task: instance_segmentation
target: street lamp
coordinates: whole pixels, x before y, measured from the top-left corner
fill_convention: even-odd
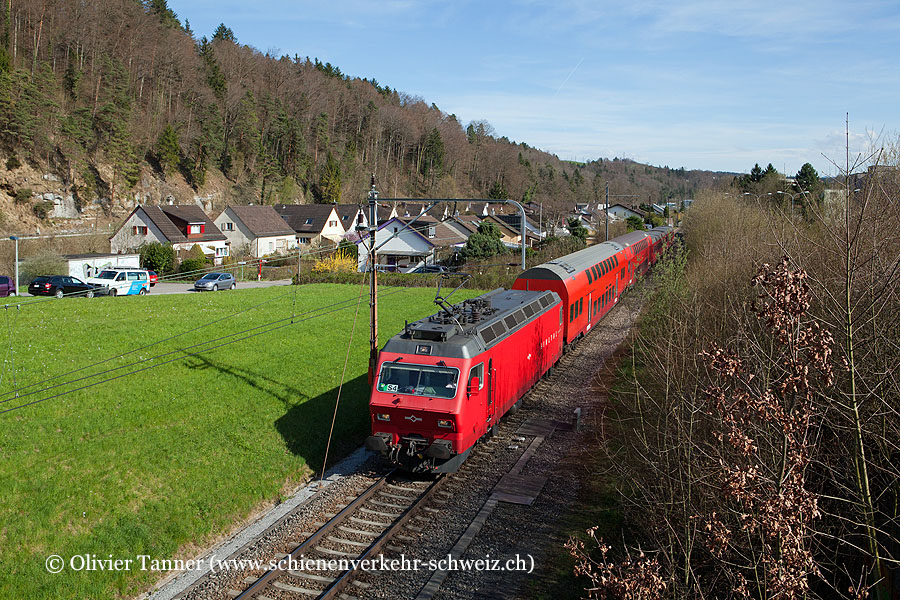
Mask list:
[[[20,295],[19,284],[19,269],[18,246],[18,242],[19,238],[13,235],[8,238],[13,241],[14,241],[15,245],[15,293],[17,296]]]
[[[809,195],[810,193],[807,189],[797,193],[791,193],[780,191],[776,191],[776,194],[787,195],[790,197],[790,202],[791,202],[790,206],[791,218],[793,221],[793,206],[795,197],[805,195]]]

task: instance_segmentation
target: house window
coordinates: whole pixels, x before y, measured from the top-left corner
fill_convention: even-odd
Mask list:
[[[224,223],[223,224],[223,231],[233,231],[234,229],[234,223],[230,222],[226,222]]]
[[[228,249],[227,245],[222,247],[216,247],[216,257],[224,257],[228,256]]]
[[[429,226],[428,231],[428,237],[433,239],[435,237],[436,233],[436,227],[434,226]]]
[[[305,222],[306,225],[310,225],[313,223],[313,219],[311,218],[307,218]]]
[[[148,227],[146,226],[133,226],[133,235],[147,235],[148,233]]]
[[[273,241],[269,241],[268,244],[268,251],[270,254],[274,252],[275,250],[275,242]]]
[[[329,226],[332,227],[336,227],[338,222],[337,220],[329,220]]]
[[[203,226],[199,224],[190,224],[188,227],[188,235],[197,235],[203,233]]]
[[[298,239],[298,243],[303,244],[308,244],[311,242],[311,238],[307,237],[299,237]]]

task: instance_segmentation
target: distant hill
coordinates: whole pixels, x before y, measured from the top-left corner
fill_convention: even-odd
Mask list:
[[[75,213],[101,213],[111,218],[136,202],[158,202],[169,196],[182,203],[197,198],[219,207],[226,203],[325,202],[362,200],[373,170],[384,197],[505,197],[543,202],[545,215],[567,212],[576,202],[600,202],[607,182],[614,194],[640,194],[644,203],[691,196],[700,186],[716,185],[716,173],[654,167],[616,159],[577,164],[497,135],[486,121],[465,124],[424,100],[368,79],[347,76],[337,66],[300,56],[271,56],[239,43],[233,31],[222,24],[210,38],[199,38],[160,0],[100,0],[50,3],[34,0],[20,0],[3,7],[0,24],[0,210],[33,212],[40,220],[43,212],[16,194],[26,185],[66,197]]]

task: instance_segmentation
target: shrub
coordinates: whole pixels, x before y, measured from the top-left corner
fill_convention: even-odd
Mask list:
[[[53,275],[66,274],[66,263],[61,257],[55,254],[47,252],[43,252],[22,261],[20,269],[20,285],[23,289],[36,277],[44,275]]]
[[[338,250],[345,253],[349,256],[351,256],[354,260],[358,259],[358,254],[359,248],[357,244],[347,239],[343,239],[338,246]]]
[[[313,273],[337,272],[340,273],[356,273],[358,270],[358,264],[356,258],[352,257],[348,251],[340,250],[332,254],[316,261],[312,268]]]
[[[163,244],[159,242],[151,242],[140,247],[140,262],[143,268],[152,270],[160,274],[169,272],[174,269],[176,256],[174,248],[171,244]]]
[[[39,201],[34,204],[32,208],[33,214],[41,220],[45,220],[49,215],[53,207],[53,203],[49,201]]]
[[[18,158],[14,154],[7,159],[6,164],[6,169],[11,171],[16,169],[20,167],[21,163]]]
[[[17,190],[14,195],[14,199],[15,203],[20,205],[29,203],[33,195],[33,191],[29,188],[22,188]]]
[[[199,271],[205,269],[209,264],[205,258],[202,259],[198,258],[187,258],[182,261],[179,270],[182,273],[186,273],[194,271]]]

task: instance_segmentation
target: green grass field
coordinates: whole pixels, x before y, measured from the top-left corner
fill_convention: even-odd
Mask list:
[[[101,558],[187,558],[266,502],[276,502],[311,473],[320,471],[360,286],[323,284],[199,294],[96,299],[70,298],[5,309],[0,316],[0,352],[5,356],[0,384],[0,411],[140,368],[176,359],[166,364],[0,415],[0,598],[112,598],[136,595],[159,578],[159,573],[140,571],[135,563],[130,572],[73,572],[69,567],[55,576],[45,570],[46,557],[94,554]],[[329,463],[359,446],[367,432],[368,288],[362,295]],[[402,328],[404,318],[412,320],[434,312],[434,288],[381,288],[380,343]],[[203,342],[284,318],[279,329],[211,350]],[[138,361],[142,363],[29,396],[21,394]],[[306,320],[305,313],[343,301],[343,309]],[[90,365],[183,332],[185,334],[99,365]],[[452,299],[458,301],[476,294],[462,289]],[[79,372],[56,380],[51,378],[81,368]]]

